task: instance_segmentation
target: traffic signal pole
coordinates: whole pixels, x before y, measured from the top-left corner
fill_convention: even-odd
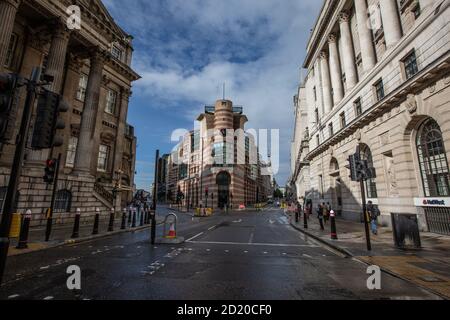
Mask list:
[[[364,180],[362,179],[360,179],[360,183],[362,200],[363,214],[365,227],[366,241],[367,246],[367,250],[370,251],[372,250],[371,243],[370,233],[369,224],[367,213],[366,197],[365,192]]]
[[[26,85],[27,93],[20,128],[16,140],[16,146],[14,158],[11,169],[9,183],[4,203],[3,213],[0,228],[0,284],[1,284],[5,268],[10,242],[9,237],[9,233],[11,225],[12,215],[14,213],[17,195],[17,190],[20,180],[25,147],[27,141],[31,118],[32,110],[37,94],[36,90],[39,85],[39,82],[41,74],[41,68],[35,67],[32,72],[31,78]]]
[[[157,199],[158,184],[159,156],[159,150],[156,151],[155,164],[155,174],[154,178],[153,195],[153,212],[151,222],[151,244],[153,245],[155,244],[156,232],[156,219]]]
[[[60,165],[61,161],[62,154],[60,153],[59,152],[58,158],[56,164],[54,181],[53,182],[52,198],[51,199],[50,207],[47,212],[47,218],[46,233],[45,240],[47,243],[50,239],[52,229],[53,221],[53,214],[56,196],[58,183]]]

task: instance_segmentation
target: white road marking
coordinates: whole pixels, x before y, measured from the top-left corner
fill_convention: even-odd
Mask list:
[[[47,296],[49,297],[46,297],[42,300],[52,300],[55,298],[52,296]]]
[[[263,252],[263,254],[268,254],[268,252]]]
[[[203,235],[205,233],[203,232],[200,233],[191,238],[185,241],[188,242],[189,242]]]
[[[208,231],[210,231],[216,228],[218,226],[216,225],[214,226],[209,228]]]
[[[280,247],[305,247],[316,248],[320,246],[314,245],[309,245],[311,244],[306,245],[288,244],[283,244],[263,243],[255,243],[247,244],[249,243],[229,242],[224,242],[204,241],[197,241],[187,240],[186,242],[192,243],[195,244],[208,244],[225,245],[229,245],[256,246]]]
[[[8,296],[8,299],[14,299],[20,296],[21,295],[16,294]]]
[[[252,244],[253,243],[254,233],[252,232],[250,236],[250,238],[248,244]]]
[[[303,256],[308,258],[312,258],[313,257],[307,254],[303,254]]]
[[[248,252],[249,251],[245,251],[243,252],[247,254]]]
[[[43,266],[45,267],[41,267],[40,270],[45,270],[50,268],[50,266]]]

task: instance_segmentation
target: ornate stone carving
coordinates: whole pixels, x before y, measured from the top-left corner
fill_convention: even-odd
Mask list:
[[[362,133],[361,129],[358,129],[355,133],[355,137],[358,141],[359,142],[361,141],[362,137]]]
[[[436,89],[436,83],[432,83],[434,84],[431,84],[428,88],[430,94],[434,93]]]
[[[328,59],[328,53],[324,51],[321,51],[320,54],[320,58],[323,59]]]
[[[350,18],[350,16],[348,12],[346,11],[342,11],[339,16],[339,21],[340,23],[349,22]]]
[[[333,33],[331,33],[328,37],[328,42],[331,43],[335,43],[337,40],[337,38],[335,34]]]
[[[405,105],[407,109],[410,114],[414,114],[417,110],[417,101],[414,94],[408,94],[407,99],[405,103]]]

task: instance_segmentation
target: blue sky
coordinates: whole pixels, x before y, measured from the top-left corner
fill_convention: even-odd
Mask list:
[[[249,120],[247,128],[280,129],[280,169],[276,178],[280,184],[284,184],[289,176],[290,143],[292,138],[293,116],[293,100],[300,78],[300,67],[302,63],[309,34],[323,1],[310,0],[103,0],[106,6],[118,24],[127,32],[134,36],[134,49],[133,67],[143,78],[134,84],[130,105],[128,121],[135,126],[138,139],[136,184],[138,188],[149,189],[153,179],[155,150],[160,149],[162,153],[168,153],[175,145],[170,140],[172,131],[179,128],[190,129],[194,127],[194,119],[202,110],[205,105],[209,105],[222,96],[222,84],[226,82],[227,92],[226,97],[238,105],[243,105]]]

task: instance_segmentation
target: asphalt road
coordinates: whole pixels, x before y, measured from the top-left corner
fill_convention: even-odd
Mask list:
[[[216,299],[244,300],[361,299],[436,299],[433,295],[402,280],[383,273],[381,281],[382,289],[373,291],[367,289],[367,266],[351,259],[345,258],[317,244],[289,226],[288,220],[280,210],[272,208],[265,211],[223,214],[208,218],[194,218],[181,213],[178,234],[187,239],[183,245],[161,245],[151,246],[149,242],[149,230],[117,235],[93,241],[9,258],[4,283],[0,289],[0,299],[72,299],[126,299],[138,300],[147,299],[205,300]],[[81,270],[81,291],[70,291],[66,285],[68,275],[66,271],[69,265],[78,265]]]

